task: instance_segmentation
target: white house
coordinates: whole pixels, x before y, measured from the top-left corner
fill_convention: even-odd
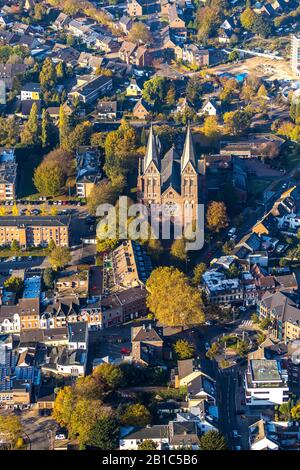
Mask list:
[[[211,99],[206,102],[202,108],[202,113],[211,116],[217,116],[219,113],[219,107],[215,101]]]
[[[279,405],[288,401],[289,395],[289,390],[285,376],[279,362],[275,360],[259,359],[251,359],[248,364],[248,368],[245,374],[246,405],[253,406]]]

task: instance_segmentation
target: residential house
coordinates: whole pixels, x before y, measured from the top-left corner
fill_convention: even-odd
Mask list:
[[[99,118],[102,119],[115,120],[117,117],[117,101],[99,101],[97,105],[97,109]]]
[[[220,114],[220,103],[213,99],[209,99],[204,105],[202,108],[202,113],[206,115],[212,116],[216,116]]]
[[[148,118],[146,117],[149,117],[151,113],[151,108],[145,100],[141,99],[135,104],[135,105],[132,112],[134,117],[138,119],[144,120]]]
[[[121,30],[124,34],[128,34],[133,24],[132,18],[131,18],[127,16],[123,15],[120,19],[118,23],[118,25]]]
[[[21,76],[27,71],[28,67],[26,64],[15,64],[1,63],[0,66],[0,80],[4,80],[6,88],[6,89],[10,90],[13,88],[14,80]]]
[[[41,92],[40,85],[37,83],[28,83],[24,85],[23,86],[21,90],[21,101],[28,100],[33,100],[33,101],[42,99],[41,98]]]
[[[79,146],[76,152],[76,193],[78,197],[83,198],[87,198],[95,186],[101,179],[102,175],[100,167],[100,158],[98,149],[88,146]]]
[[[150,324],[147,327],[145,324],[139,327],[132,327],[131,332],[131,342],[132,350],[131,355],[134,361],[142,364],[151,365],[159,363],[162,363],[163,355],[163,339],[158,330]]]

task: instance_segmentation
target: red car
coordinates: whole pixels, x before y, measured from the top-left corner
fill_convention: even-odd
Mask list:
[[[122,355],[123,354],[129,355],[131,352],[131,350],[127,348],[122,348],[121,351]]]

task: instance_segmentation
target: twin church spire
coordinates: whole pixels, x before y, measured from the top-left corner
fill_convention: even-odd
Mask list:
[[[147,145],[146,153],[144,159],[143,171],[145,172],[153,161],[154,163],[159,170],[160,159],[159,161],[160,143],[158,139],[154,134],[152,123],[151,125]],[[184,146],[183,151],[181,158],[181,172],[183,172],[189,162],[196,168],[196,163],[195,154],[194,150],[190,125],[188,124]]]

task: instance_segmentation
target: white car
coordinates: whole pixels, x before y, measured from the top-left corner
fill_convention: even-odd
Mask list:
[[[55,435],[55,440],[62,440],[66,439],[66,438],[65,434],[61,433]]]
[[[241,437],[237,430],[233,430],[232,433],[233,438],[237,438]]]

